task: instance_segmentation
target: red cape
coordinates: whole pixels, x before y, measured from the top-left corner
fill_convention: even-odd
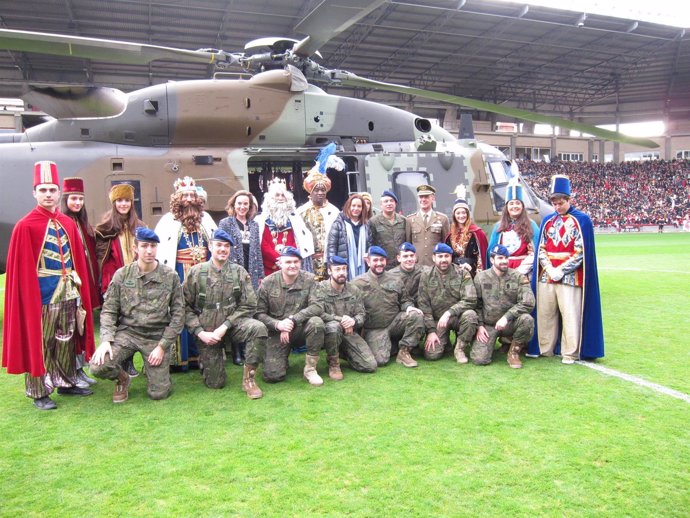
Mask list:
[[[36,377],[44,375],[42,327],[42,302],[37,273],[37,266],[43,246],[48,223],[51,218],[56,219],[65,230],[70,242],[74,268],[84,283],[88,283],[89,273],[84,252],[82,246],[74,246],[80,239],[76,226],[72,219],[58,211],[52,213],[40,207],[37,207],[17,223],[12,233],[7,257],[3,338],[2,365],[11,374],[21,374],[27,372]],[[91,302],[89,289],[81,289],[83,306],[87,313],[84,337],[77,334],[75,341],[75,348],[77,355],[84,351],[88,362],[94,350],[94,334]]]
[[[82,242],[88,254],[86,258],[89,272],[89,276],[87,278],[89,281],[90,298],[93,310],[100,307],[101,298],[99,282],[99,268],[97,259],[95,238],[93,235],[89,235],[86,228],[82,222],[73,219],[77,225],[79,225],[83,238]]]
[[[482,262],[484,262],[487,256],[488,242],[487,237],[483,230],[478,226],[476,224],[472,223],[469,228],[470,232],[475,236],[479,250],[479,257]],[[487,265],[483,263],[483,269],[487,269]]]

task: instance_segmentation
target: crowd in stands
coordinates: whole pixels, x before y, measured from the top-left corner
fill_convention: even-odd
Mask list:
[[[595,226],[657,225],[668,224],[680,226],[690,213],[690,160],[660,160],[613,163],[555,161],[550,163],[525,160],[519,162],[519,169],[524,179],[542,199],[548,199],[550,177],[555,174],[564,174],[570,177],[573,190],[573,201],[577,207],[590,215]]]

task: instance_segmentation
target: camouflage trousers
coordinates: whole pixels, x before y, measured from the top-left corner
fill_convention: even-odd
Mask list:
[[[451,350],[450,337],[450,332],[455,330],[457,339],[469,343],[475,338],[478,322],[478,318],[475,310],[465,310],[460,317],[451,317],[446,327],[442,330],[438,329],[437,332],[440,342],[437,346],[428,350],[424,349],[424,358],[431,361],[438,360],[442,358],[445,352]]]
[[[208,345],[204,343],[197,337],[195,338],[198,348],[202,378],[206,386],[213,389],[220,389],[225,386],[227,379],[225,364],[225,352],[231,354],[233,344],[237,345],[241,343],[247,343],[247,359],[253,354],[254,359],[265,350],[265,345],[268,334],[264,324],[251,318],[240,318],[234,321],[233,326],[226,333],[222,342],[214,345]],[[247,360],[247,363],[254,364],[259,362],[254,363]]]
[[[325,333],[324,344],[329,356],[341,354],[348,362],[351,368],[359,372],[375,372],[377,367],[376,360],[369,346],[363,338],[356,332],[349,334],[345,334],[338,321],[332,321],[325,324]]]
[[[512,338],[512,340],[526,345],[532,337],[534,330],[534,320],[532,316],[528,314],[522,314],[517,319],[510,321],[506,327],[502,330],[496,330],[493,325],[484,323],[484,326],[489,335],[488,343],[481,343],[475,338],[472,342],[470,358],[475,365],[486,365],[491,363],[494,350],[495,350],[496,340],[500,337]]]
[[[364,328],[364,340],[369,346],[379,367],[387,364],[389,360],[392,346],[392,340],[399,340],[399,346],[404,347],[412,348],[416,347],[424,332],[423,318],[421,314],[413,313],[399,312],[387,328],[371,329]]]
[[[76,299],[42,305],[43,360],[46,373],[42,376],[31,376],[28,372],[25,376],[25,392],[28,398],[39,399],[50,395],[56,387],[72,387],[76,382],[76,363],[74,337],[76,330]]]
[[[280,332],[274,331],[269,332],[265,354],[263,374],[263,378],[266,382],[273,383],[284,381],[286,377],[289,363],[288,359],[292,347],[302,345],[306,343],[308,355],[318,356],[324,345],[324,333],[325,325],[320,317],[311,317],[302,325],[296,325],[290,335],[289,344],[281,344],[280,339]],[[246,358],[246,364],[256,364],[250,360],[251,356],[248,351]]]
[[[147,383],[147,392],[149,397],[154,400],[166,399],[172,391],[172,384],[169,369],[171,352],[166,350],[162,362],[155,367],[148,362],[148,355],[158,346],[159,339],[145,338],[129,330],[116,331],[115,339],[111,345],[112,351],[112,358],[107,356],[102,365],[96,365],[92,360],[89,365],[89,370],[95,377],[112,380],[116,380],[122,370],[121,365],[125,360],[130,358],[139,350],[144,360]]]

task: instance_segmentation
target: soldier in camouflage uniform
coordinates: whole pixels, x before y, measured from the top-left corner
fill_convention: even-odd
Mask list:
[[[241,343],[247,343],[250,357],[261,355],[265,349],[268,334],[264,324],[251,318],[255,312],[257,302],[249,274],[240,266],[228,260],[234,243],[232,238],[225,230],[217,229],[211,238],[211,260],[194,266],[189,271],[183,287],[183,291],[186,304],[186,318],[185,323],[190,333],[194,334],[199,349],[203,380],[207,387],[217,389],[224,388],[226,381],[224,350],[228,355],[232,353],[232,345],[236,347]],[[262,393],[255,381],[257,363],[245,363],[242,386],[250,399],[262,398]]]
[[[353,284],[360,289],[365,296],[364,301],[366,316],[364,327],[364,338],[374,354],[378,366],[386,365],[390,359],[392,339],[399,339],[399,350],[395,361],[408,368],[417,367],[417,362],[411,357],[410,352],[418,343],[424,332],[422,312],[414,306],[401,280],[385,270],[388,255],[382,248],[374,246],[369,249],[369,271],[353,280]]]
[[[144,359],[147,379],[147,391],[150,398],[156,400],[168,397],[172,389],[169,371],[170,352],[184,326],[185,313],[183,296],[179,278],[175,271],[156,260],[157,247],[160,241],[157,235],[150,229],[139,227],[136,231],[137,260],[117,270],[107,290],[101,312],[100,329],[101,344],[92,357],[89,368],[92,374],[97,377],[116,381],[113,403],[120,403],[128,400],[128,389],[131,382],[130,377],[121,367],[122,361],[139,351]]]
[[[329,279],[321,282],[316,293],[318,303],[323,309],[322,319],[325,325],[325,347],[328,352],[329,376],[334,379],[339,379],[331,374],[331,370],[337,367],[336,376],[339,371],[338,351],[342,352],[352,368],[360,372],[376,372],[377,362],[369,346],[363,338],[358,334],[357,330],[362,328],[365,320],[365,312],[362,293],[359,289],[347,281],[348,267],[347,260],[338,256],[331,256],[329,260],[328,267]]]
[[[265,324],[269,334],[265,357],[263,377],[265,381],[272,383],[284,381],[287,373],[290,347],[306,343],[307,349],[304,377],[312,385],[318,386],[324,384],[316,369],[320,351],[324,344],[324,322],[319,316],[323,310],[314,301],[313,291],[318,287],[314,275],[301,269],[302,258],[298,249],[289,246],[282,249],[280,260],[280,270],[264,278],[258,292],[257,312],[255,318]]]
[[[430,267],[425,267],[418,264],[415,246],[408,242],[404,242],[399,248],[397,252],[397,260],[399,264],[389,272],[401,279],[409,295],[412,299],[416,306],[418,302],[418,292],[419,284],[422,272],[426,271]]]
[[[530,315],[535,305],[535,298],[526,276],[508,267],[509,250],[504,245],[496,245],[490,251],[492,265],[490,269],[478,272],[474,280],[478,301],[477,309],[479,325],[473,345],[473,361],[477,364],[490,364],[496,341],[498,337],[508,337],[512,338],[507,360],[511,368],[522,368],[518,353],[530,340],[534,331],[534,318]]]
[[[386,266],[386,270],[390,270],[399,265],[398,260],[393,258],[397,253],[400,246],[406,240],[407,226],[407,219],[396,212],[398,201],[397,197],[392,191],[386,190],[382,193],[380,202],[382,212],[372,217],[369,222],[372,246],[378,246],[384,249],[391,259]]]
[[[477,296],[471,276],[468,272],[452,264],[452,249],[444,243],[439,243],[434,247],[433,254],[434,268],[423,273],[420,280],[419,305],[424,314],[424,320],[427,336],[424,348],[424,357],[428,360],[439,360],[450,347],[449,334],[451,330],[456,331],[457,339],[455,349],[455,356],[458,363],[468,363],[464,351],[474,337],[477,329],[477,315],[475,311]]]

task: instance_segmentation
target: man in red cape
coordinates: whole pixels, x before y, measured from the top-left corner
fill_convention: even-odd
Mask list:
[[[32,399],[37,408],[46,410],[56,408],[56,404],[49,397],[56,386],[60,395],[91,395],[90,389],[76,387],[76,355],[84,352],[88,361],[94,349],[94,337],[90,294],[88,289],[79,289],[80,282],[88,282],[88,267],[75,223],[57,209],[60,197],[57,168],[53,162],[36,162],[34,169],[34,195],[38,205],[17,223],[12,233],[7,259],[2,364],[10,374],[26,374],[26,395]],[[79,333],[77,320],[84,323],[83,333]]]

